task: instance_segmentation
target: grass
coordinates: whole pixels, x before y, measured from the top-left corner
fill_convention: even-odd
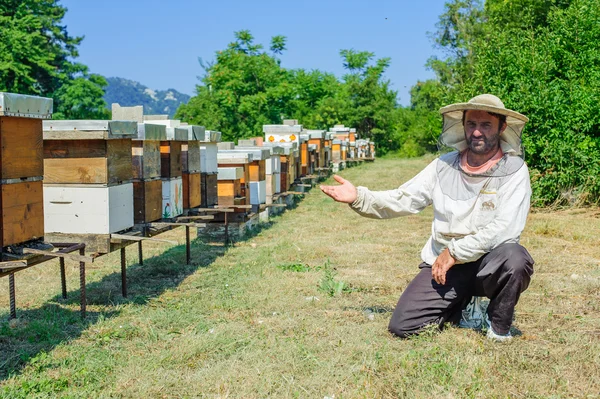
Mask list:
[[[119,253],[101,258],[88,269],[89,318],[82,322],[78,315],[78,277],[76,265],[68,262],[69,300],[61,300],[58,264],[50,262],[16,274],[18,319],[8,323],[8,279],[0,286],[0,390],[1,398],[140,398],[260,398],[269,397],[312,398],[431,397],[454,398],[525,398],[600,397],[600,228],[598,208],[532,212],[522,241],[536,261],[534,279],[517,307],[515,326],[524,334],[508,344],[492,343],[474,331],[450,328],[440,332],[432,330],[410,340],[395,339],[386,332],[388,322],[399,295],[418,270],[420,249],[430,233],[431,208],[419,215],[384,221],[362,219],[347,207],[333,202],[314,189],[298,207],[276,218],[271,226],[230,248],[195,241],[192,254],[194,265],[185,266],[185,247],[158,243],[145,244],[145,266],[137,266],[135,246],[128,250],[129,300],[120,297]],[[386,159],[341,172],[343,177],[375,189],[394,188],[421,170],[431,158],[408,160]],[[167,232],[164,237],[184,242],[183,231]]]

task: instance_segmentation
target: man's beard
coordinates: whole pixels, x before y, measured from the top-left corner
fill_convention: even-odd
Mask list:
[[[500,130],[497,135],[491,138],[487,138],[484,134],[477,141],[477,147],[474,142],[472,135],[470,139],[466,139],[469,149],[474,153],[479,155],[486,154],[492,151],[497,148],[500,144]],[[483,145],[480,144],[483,142]]]

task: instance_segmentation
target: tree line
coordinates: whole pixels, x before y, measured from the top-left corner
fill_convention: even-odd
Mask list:
[[[597,204],[600,200],[600,44],[600,3],[596,0],[488,0],[484,2],[476,0],[453,0],[448,2],[433,34],[434,43],[445,53],[444,57],[430,59],[428,65],[436,72],[436,79],[418,83],[413,89],[412,104],[415,109],[422,108],[434,110],[448,103],[466,101],[474,95],[486,92],[499,96],[507,106],[528,116],[530,120],[523,133],[526,160],[531,170],[534,205],[566,205]]]
[[[402,107],[385,73],[391,62],[390,58],[377,58],[373,52],[342,49],[339,56],[346,72],[340,79],[327,71],[283,68],[278,57],[286,50],[286,37],[274,35],[268,49],[256,43],[250,31],[235,32],[233,41],[210,62],[200,62],[204,71],[192,100],[178,109],[175,117],[222,131],[227,141],[261,134],[263,124],[280,123],[282,119],[296,119],[309,128],[326,129],[337,123],[355,127],[361,135],[374,140],[380,154],[390,153],[402,156],[417,156],[436,151],[436,139],[441,129],[440,107],[455,102],[463,102],[484,91],[499,96],[508,107],[527,115],[530,119],[523,136],[527,161],[531,170],[535,205],[565,205],[598,203],[600,191],[600,56],[600,2],[594,0],[448,0],[431,39],[444,56],[431,58],[426,65],[435,72],[437,78],[417,83],[412,87],[410,106]],[[55,0],[0,0],[0,90],[52,97],[55,101],[55,119],[102,119],[110,116],[103,98],[106,79],[76,61],[82,37],[71,37],[62,22],[66,9]]]

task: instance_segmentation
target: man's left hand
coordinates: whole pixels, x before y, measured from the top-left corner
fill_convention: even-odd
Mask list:
[[[449,250],[446,248],[437,258],[432,266],[432,277],[437,284],[445,285],[446,281],[446,274],[449,269],[455,265],[456,261],[450,254]]]

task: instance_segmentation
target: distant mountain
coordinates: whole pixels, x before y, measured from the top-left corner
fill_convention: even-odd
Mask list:
[[[189,102],[190,96],[179,92],[173,89],[161,90],[153,90],[145,86],[138,82],[116,77],[107,78],[108,84],[104,98],[110,110],[112,103],[118,103],[122,106],[131,106],[144,105],[144,114],[150,115],[153,114],[167,114],[172,118],[180,104]]]

